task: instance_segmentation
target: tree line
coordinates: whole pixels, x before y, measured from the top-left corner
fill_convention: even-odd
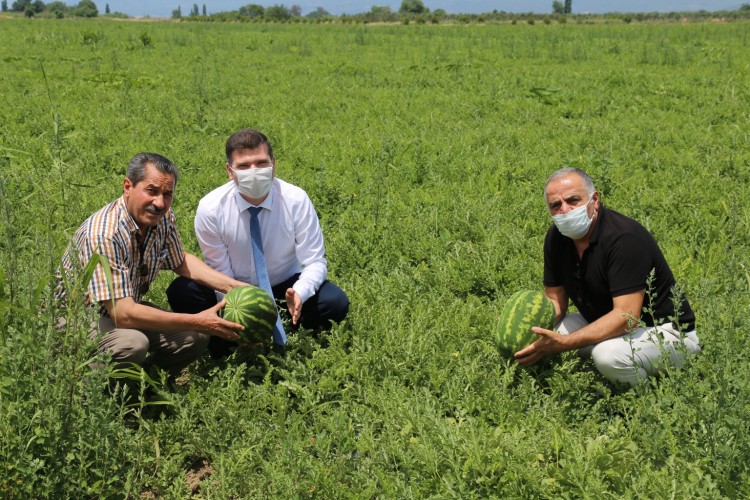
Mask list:
[[[708,12],[704,10],[691,12],[643,13],[577,14],[573,12],[572,0],[556,0],[552,2],[550,14],[530,13],[511,13],[497,10],[479,14],[451,14],[442,9],[430,10],[422,0],[403,0],[397,12],[386,6],[373,5],[366,13],[333,15],[322,6],[304,15],[299,5],[286,6],[281,3],[267,7],[257,4],[248,4],[234,11],[227,11],[208,14],[204,3],[201,13],[197,4],[194,4],[188,16],[184,16],[180,6],[172,12],[172,18],[191,21],[248,22],[293,22],[394,23],[435,23],[452,22],[458,23],[487,22],[524,22],[531,24],[538,22],[549,23],[553,22],[564,23],[571,19],[580,22],[596,22],[597,19],[620,20],[627,23],[637,21],[667,21],[681,19],[699,21],[713,18],[734,19],[750,19],[750,4],[744,4],[736,10]]]
[[[89,18],[96,17],[100,14],[97,7],[93,0],[82,0],[75,5],[70,6],[63,2],[58,0],[46,3],[42,0],[16,0],[9,7],[8,0],[2,0],[1,6],[2,12],[13,12],[22,13],[27,17],[35,17],[35,16],[60,18],[69,17],[80,17]],[[111,14],[108,3],[105,9],[105,14]],[[123,13],[119,15],[126,17]]]
[[[366,13],[333,15],[323,7],[319,7],[303,16],[302,9],[298,4],[287,7],[282,3],[267,7],[257,4],[248,4],[234,11],[208,13],[206,4],[199,5],[195,2],[188,13],[184,14],[180,5],[172,11],[172,18],[177,20],[227,22],[331,22],[354,23],[443,23],[524,22],[530,24],[541,22],[548,24],[552,22],[565,23],[570,19],[580,22],[594,22],[598,19],[617,20],[628,22],[684,20],[700,21],[714,18],[731,19],[750,19],[750,3],[745,3],[735,10],[709,12],[704,10],[690,12],[642,13],[573,14],[572,0],[553,0],[551,14],[527,13],[511,13],[497,10],[479,14],[449,14],[443,9],[430,10],[422,0],[403,0],[398,11],[393,11],[390,7],[374,5]],[[28,17],[97,17],[99,13],[96,4],[91,0],[82,0],[72,7],[59,0],[46,3],[42,0],[14,0],[9,9],[8,0],[2,0],[2,11],[22,13]],[[109,3],[105,6],[105,15],[112,17],[129,17],[124,14],[110,12]]]

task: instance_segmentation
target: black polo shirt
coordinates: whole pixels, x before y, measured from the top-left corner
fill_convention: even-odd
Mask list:
[[[563,286],[568,296],[588,322],[593,322],[613,310],[613,298],[646,289],[646,282],[651,270],[655,268],[655,278],[652,284],[655,318],[658,323],[673,321],[674,313],[671,290],[675,283],[673,275],[661,251],[652,235],[639,223],[619,213],[600,206],[599,214],[588,246],[580,260],[572,239],[563,236],[553,224],[546,235],[544,249],[544,285],[548,287]],[[694,329],[695,315],[683,295],[679,320],[684,332]],[[649,314],[642,313],[641,322],[649,326],[654,326],[654,318]],[[648,294],[644,299],[644,306],[648,305]]]

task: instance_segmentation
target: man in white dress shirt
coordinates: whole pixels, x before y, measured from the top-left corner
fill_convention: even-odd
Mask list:
[[[206,262],[210,267],[240,281],[258,285],[253,257],[250,229],[250,207],[261,207],[258,215],[264,256],[275,300],[285,302],[293,327],[301,326],[314,330],[330,328],[331,321],[341,322],[348,312],[349,299],[341,289],[327,280],[327,264],[322,233],[317,215],[311,201],[304,190],[275,177],[275,159],[270,142],[264,134],[252,129],[243,129],[233,134],[226,142],[226,170],[230,180],[204,197],[199,203],[194,223],[197,238]],[[179,277],[166,290],[173,311],[202,311],[222,298],[220,294],[186,277]],[[216,358],[231,353],[231,343],[217,339],[210,342],[209,349]]]

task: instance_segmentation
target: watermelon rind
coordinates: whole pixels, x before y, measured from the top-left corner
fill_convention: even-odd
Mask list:
[[[239,343],[255,343],[269,341],[272,337],[273,329],[277,319],[278,312],[273,298],[264,290],[256,286],[248,285],[234,288],[225,295],[226,303],[221,312],[222,317],[227,320],[242,325],[245,329],[239,332]]]
[[[555,309],[552,302],[542,291],[530,290],[523,290],[515,293],[508,299],[504,306],[496,330],[495,337],[497,348],[503,357],[512,357],[515,353],[536,341],[539,337],[531,331],[531,327],[540,327],[546,329],[553,329],[555,316]]]

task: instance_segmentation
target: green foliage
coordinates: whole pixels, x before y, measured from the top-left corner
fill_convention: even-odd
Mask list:
[[[239,9],[239,15],[244,16],[251,18],[258,18],[263,17],[265,10],[263,6],[256,4],[249,4]]]
[[[287,20],[292,17],[291,11],[284,6],[285,5],[275,4],[265,9],[263,16],[266,19],[277,21],[282,21]]]
[[[399,9],[399,13],[404,14],[420,14],[429,12],[429,10],[421,0],[403,0]]]
[[[81,0],[75,8],[71,9],[71,14],[74,16],[89,18],[98,17],[98,9],[95,3],[91,0]]]
[[[321,7],[317,7],[315,10],[309,13],[304,17],[306,17],[310,19],[320,19],[332,17],[332,15],[325,8]]]
[[[46,5],[46,10],[52,12],[58,12],[58,11],[63,13],[67,11],[68,10],[68,6],[63,2],[58,0],[51,2]]]
[[[527,26],[526,22],[495,24],[484,24],[444,26],[347,24],[313,25],[113,22],[99,19],[2,21],[0,71],[0,436],[0,498],[136,498],[373,497],[396,498],[744,498],[750,496],[749,341],[750,152],[748,114],[747,23],[645,23],[634,13],[632,25],[576,23]],[[97,315],[72,299],[66,308],[54,300],[55,271],[75,229],[87,216],[121,194],[126,163],[137,151],[157,151],[175,161],[182,174],[174,206],[186,250],[199,252],[191,224],[199,198],[226,180],[222,145],[231,132],[243,126],[259,127],[275,142],[278,175],[308,190],[324,229],[330,276],[353,300],[349,318],[327,333],[292,332],[286,352],[265,348],[237,353],[221,363],[205,357],[174,383],[151,371],[113,370],[88,334]],[[697,316],[703,353],[634,391],[622,392],[607,385],[589,362],[570,352],[530,371],[499,359],[492,334],[500,305],[514,290],[541,287],[543,237],[550,223],[540,194],[547,175],[560,166],[580,166],[590,171],[609,206],[639,220],[655,235]],[[164,271],[147,298],[164,306],[164,290],[174,275]],[[206,462],[205,478],[193,489],[185,478]],[[236,62],[241,57],[272,62],[264,71]],[[80,298],[84,285],[73,277],[69,290]],[[146,31],[153,44],[145,51],[140,38]]]

